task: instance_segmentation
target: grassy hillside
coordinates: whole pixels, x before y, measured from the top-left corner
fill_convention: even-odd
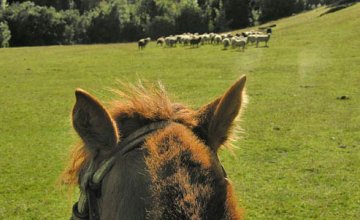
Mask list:
[[[220,94],[243,73],[248,75],[247,89],[250,101],[242,121],[244,132],[242,140],[235,144],[240,148],[235,151],[236,157],[223,150],[221,158],[228,173],[235,185],[241,204],[245,209],[247,219],[360,219],[360,73],[360,18],[360,3],[346,9],[320,17],[324,8],[277,21],[268,48],[248,47],[244,53],[232,50],[224,51],[215,46],[206,46],[195,49],[175,48],[169,49],[157,48],[153,42],[143,51],[138,51],[136,44],[125,44],[13,48],[0,50],[0,174],[0,219],[68,219],[71,206],[66,190],[56,185],[56,181],[66,161],[69,149],[77,138],[72,130],[69,116],[74,102],[74,89],[80,87],[89,91],[103,100],[108,101],[114,96],[108,90],[118,86],[116,79],[135,83],[139,78],[151,81],[161,80],[176,100],[197,107],[208,102]],[[341,96],[349,96],[348,100],[336,99]]]

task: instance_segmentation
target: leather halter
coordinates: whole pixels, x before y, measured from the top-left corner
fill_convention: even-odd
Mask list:
[[[71,220],[96,220],[100,219],[99,213],[99,209],[96,198],[98,197],[99,191],[101,188],[101,182],[107,173],[110,171],[119,155],[124,155],[129,152],[137,148],[149,135],[153,133],[159,129],[166,127],[171,122],[167,121],[161,121],[159,122],[155,122],[145,126],[137,130],[131,134],[117,145],[115,151],[112,156],[108,159],[102,162],[99,168],[95,171],[94,164],[94,160],[92,159],[87,167],[81,180],[80,189],[80,196],[78,201],[73,206]]]

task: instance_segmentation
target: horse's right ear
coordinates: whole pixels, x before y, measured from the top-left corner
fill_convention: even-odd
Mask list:
[[[198,113],[199,125],[195,128],[196,132],[206,143],[216,153],[220,146],[226,142],[231,131],[231,128],[235,119],[238,115],[240,110],[244,103],[244,89],[246,80],[246,76],[242,76],[239,80],[234,83],[222,96],[216,99],[212,102],[206,105],[199,109]]]
[[[72,117],[73,125],[75,129],[86,145],[87,148],[92,152],[100,150],[109,150],[116,146],[119,139],[118,131],[115,123],[111,116],[102,104],[94,97],[85,91],[80,89],[75,90],[76,102],[72,112]]]

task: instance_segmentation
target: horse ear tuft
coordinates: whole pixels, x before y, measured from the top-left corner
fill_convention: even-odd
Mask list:
[[[228,138],[232,126],[235,119],[239,113],[241,108],[244,101],[244,89],[246,80],[246,76],[242,76],[239,80],[234,83],[222,96],[216,99],[212,102],[204,106],[198,111],[199,123],[197,129],[207,144],[216,152],[221,145],[225,143]]]
[[[74,128],[85,143],[87,147],[90,151],[105,150],[109,150],[116,146],[119,139],[118,131],[115,123],[111,116],[102,104],[94,97],[87,92],[81,89],[76,89],[75,94],[76,98],[76,102],[72,112],[72,119]]]

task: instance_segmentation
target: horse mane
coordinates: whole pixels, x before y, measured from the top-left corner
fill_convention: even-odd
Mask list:
[[[123,116],[132,117],[136,115],[140,116],[140,117],[155,121],[162,120],[169,120],[183,124],[189,127],[193,127],[197,125],[198,121],[196,115],[196,111],[190,109],[178,103],[172,103],[163,85],[159,82],[157,85],[145,84],[140,81],[137,85],[127,84],[121,83],[121,89],[115,90],[112,91],[117,95],[119,99],[111,103],[110,109],[110,113],[116,121],[117,117]]]
[[[117,97],[117,99],[110,102],[108,108],[111,115],[115,120],[120,117],[125,117],[129,118],[137,116],[154,121],[167,120],[177,122],[191,128],[195,127],[199,124],[198,112],[186,107],[181,104],[171,102],[171,101],[164,87],[160,82],[155,85],[149,83],[145,84],[140,81],[137,85],[120,82],[120,89],[111,90]],[[61,183],[74,186],[78,184],[78,179],[79,173],[91,155],[86,149],[83,142],[79,141],[73,148],[71,151],[69,160],[67,166],[61,175],[60,178]],[[228,141],[224,145],[227,149],[232,149],[232,143],[237,139],[235,134],[240,132],[234,132],[234,130],[239,131],[238,123],[234,123],[232,131],[229,135]]]
[[[83,142],[78,142],[73,148],[70,153],[70,158],[67,165],[65,169],[62,173],[60,177],[60,182],[63,184],[71,186],[77,185],[79,183],[78,180],[79,173],[82,168],[85,164],[87,160],[90,156],[89,152],[86,149]]]

